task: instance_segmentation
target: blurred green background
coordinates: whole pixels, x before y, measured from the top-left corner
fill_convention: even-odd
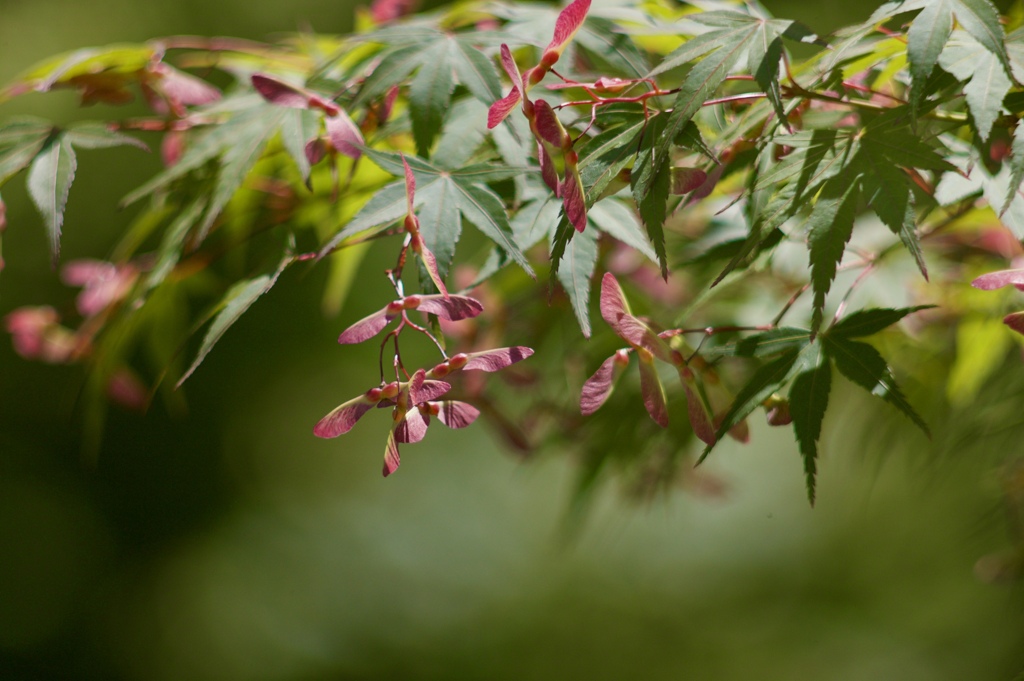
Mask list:
[[[187,387],[188,413],[171,417],[159,406],[143,416],[113,409],[95,467],[82,462],[78,369],[25,363],[0,341],[0,679],[546,679],[1011,680],[1024,670],[1024,598],[1019,584],[984,584],[973,575],[976,560],[1011,545],[994,471],[1019,442],[1020,373],[1005,372],[969,412],[933,414],[962,424],[963,441],[925,442],[855,393],[838,393],[828,420],[816,509],[806,505],[801,467],[789,430],[755,427],[751,445],[718,449],[706,469],[727,484],[723,498],[705,498],[685,491],[645,506],[630,503],[609,484],[573,541],[561,533],[575,473],[568,457],[553,455],[524,464],[505,451],[483,423],[461,433],[433,431],[424,444],[408,449],[400,472],[384,482],[379,473],[386,417],[377,413],[340,441],[312,438],[311,427],[329,409],[375,380],[363,354],[341,351],[334,341],[345,321],[377,306],[376,300],[354,300],[340,319],[324,319],[318,308],[324,275],[289,276],[224,337]],[[181,33],[262,38],[308,26],[323,33],[349,29],[353,6],[334,0],[174,0],[0,0],[0,82],[39,60],[67,49]],[[66,217],[63,258],[104,257],[132,215],[115,211],[116,203],[159,160],[120,149],[82,154]],[[19,305],[51,303],[71,307],[73,294],[49,267],[43,231],[18,178],[3,190],[10,224],[3,245],[7,268],[0,277],[0,317]],[[798,17],[821,32],[868,15],[873,2],[765,2],[780,15]],[[0,116],[31,112],[61,121],[103,115],[103,109],[80,111],[71,92],[23,98],[0,108]]]

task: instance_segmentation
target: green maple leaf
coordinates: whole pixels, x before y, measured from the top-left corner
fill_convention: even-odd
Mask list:
[[[415,206],[419,209],[420,230],[429,248],[436,254],[444,254],[446,268],[461,236],[461,220],[468,220],[533,277],[533,271],[515,240],[502,200],[487,186],[486,182],[506,180],[530,170],[483,162],[450,170],[415,157],[405,157],[416,178]],[[386,185],[338,232],[321,248],[321,256],[325,255],[351,236],[372,230],[378,231],[402,217],[406,212],[404,180]],[[381,168],[399,177],[404,177],[404,167],[398,154],[363,147],[363,152]]]
[[[891,369],[878,351],[870,345],[839,335],[826,334],[822,340],[824,351],[834,362],[836,367],[844,376],[870,393],[883,399],[906,416],[928,436],[929,432],[927,425],[906,399],[895,380]]]
[[[922,9],[913,21],[907,35],[908,46],[907,50],[912,80],[912,104],[917,105],[926,93],[926,84],[952,32],[954,16],[961,27],[969,34],[989,53],[995,57],[1007,75],[1012,72],[997,9],[987,0],[930,0],[926,2],[912,0],[904,3],[887,3],[892,11],[889,15],[913,9]],[[887,13],[890,9],[880,8],[880,12]]]
[[[787,327],[781,327],[750,336],[737,341],[706,349],[701,353],[711,356],[734,356],[755,358],[769,357],[803,349],[810,341],[810,330]]]
[[[221,124],[217,125],[194,141],[175,165],[161,172],[123,198],[121,204],[126,206],[150,194],[167,191],[174,183],[197,171],[211,161],[217,159],[218,165],[208,203],[204,213],[196,222],[197,241],[201,242],[236,192],[240,189],[247,175],[262,155],[267,144],[282,127],[294,125],[294,110],[259,101],[240,99],[236,103],[245,103],[246,107]]]
[[[908,315],[921,310],[934,308],[933,304],[905,308],[875,308],[859,310],[841,319],[822,335],[833,338],[856,338],[870,336],[896,323]]]
[[[146,146],[134,138],[107,129],[105,125],[92,122],[84,122],[61,128],[40,119],[26,117],[12,120],[0,128],[0,186],[21,170],[28,168],[27,185],[29,196],[43,218],[54,267],[59,257],[61,232],[67,200],[77,166],[76,148],[94,149],[124,145],[132,145],[148,150]]]
[[[591,334],[589,314],[589,304],[592,278],[598,254],[597,237],[592,229],[574,235],[567,245],[562,261],[562,265],[557,272],[557,276],[568,296],[584,337],[589,338]]]
[[[760,405],[772,394],[779,391],[793,376],[817,364],[819,353],[818,346],[810,342],[808,334],[805,340],[797,340],[777,358],[757,369],[750,379],[738,392],[729,409],[722,418],[716,432],[716,443]],[[698,459],[698,463],[702,462],[712,450],[715,445],[708,445]]]
[[[924,278],[928,279],[927,269],[917,234],[912,191],[909,177],[880,155],[867,152],[861,156],[869,171],[864,177],[864,193],[868,198],[868,202],[882,221],[894,234],[898,235],[905,247],[914,259]]]
[[[816,475],[817,471],[818,443],[831,389],[831,367],[828,361],[824,361],[814,368],[799,374],[793,381],[789,394],[790,412],[794,431],[803,460],[809,501],[812,507],[815,501]]]
[[[1003,110],[1003,102],[1012,85],[1011,79],[999,58],[966,32],[957,30],[940,55],[939,62],[942,68],[966,84],[963,91],[979,135],[982,140],[987,140],[993,125]]]
[[[501,87],[497,72],[491,60],[478,49],[481,34],[457,34],[421,28],[413,32],[395,33],[382,31],[363,38],[367,40],[384,42],[389,46],[379,55],[380,61],[366,79],[354,101],[354,106],[362,105],[382,95],[391,87],[402,84],[415,72],[409,84],[409,113],[418,154],[427,158],[445,119],[456,83],[461,84],[479,101],[489,104],[501,98]],[[496,36],[490,36],[492,43]]]
[[[838,179],[834,178],[826,183],[807,221],[809,228],[808,241],[810,260],[812,287],[814,295],[812,329],[816,330],[821,324],[826,296],[836,275],[836,271],[852,233],[859,192],[860,177]]]

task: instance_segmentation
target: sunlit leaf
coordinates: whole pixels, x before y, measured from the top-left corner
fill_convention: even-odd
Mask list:
[[[48,238],[52,262],[55,267],[59,258],[61,231],[69,190],[74,178],[77,165],[76,155],[69,140],[65,137],[52,138],[40,151],[30,165],[27,183],[29,195],[43,217]]]

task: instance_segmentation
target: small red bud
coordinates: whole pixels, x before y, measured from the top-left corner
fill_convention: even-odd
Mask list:
[[[405,299],[391,302],[386,306],[386,313],[388,316],[392,316],[396,315],[406,308],[407,305],[406,302],[408,298]]]
[[[399,383],[395,381],[384,386],[381,390],[381,399],[392,399],[398,395],[399,391]]]
[[[434,367],[430,372],[431,377],[436,378],[442,378],[446,376],[451,373],[451,369],[448,362],[442,362]]]
[[[624,367],[628,366],[629,362],[629,351],[626,349],[617,350],[614,356],[614,362],[620,367]]]
[[[422,239],[416,239],[419,235],[419,222],[416,216],[411,214],[407,214],[404,220],[404,228],[406,231],[414,236],[412,243],[415,251],[419,252],[417,245],[418,240],[421,247],[422,243]]]
[[[414,294],[403,299],[403,305],[404,309],[411,310],[417,309],[421,303],[421,297]]]
[[[366,399],[374,403],[381,401],[383,390],[380,388],[372,388],[365,393]]]
[[[465,353],[458,353],[450,358],[447,363],[451,372],[460,369],[466,365],[469,358]]]

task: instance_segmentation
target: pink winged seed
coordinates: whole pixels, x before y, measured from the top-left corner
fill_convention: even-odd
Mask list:
[[[556,148],[563,148],[567,135],[555,112],[547,101],[539,99],[534,102],[536,132],[543,141]]]
[[[162,77],[160,87],[167,97],[185,106],[193,106],[207,104],[220,99],[222,95],[218,89],[200,79],[161,63],[157,71]]]
[[[455,321],[475,317],[483,311],[483,305],[475,299],[467,296],[453,295],[446,297],[441,294],[433,294],[420,297],[420,302],[417,308],[421,311],[436,315],[449,321]]]
[[[572,38],[582,25],[590,8],[591,0],[575,0],[564,8],[557,18],[553,38],[545,50],[545,57],[552,52],[559,56]]]
[[[575,167],[567,167],[566,176],[561,186],[561,194],[566,215],[569,221],[578,232],[583,232],[587,224],[587,216],[584,189],[578,172]]]
[[[1024,311],[1009,314],[1004,317],[1003,323],[1013,330],[1021,334],[1024,334]]]
[[[258,93],[267,101],[273,104],[290,108],[306,109],[310,107],[311,95],[301,89],[264,74],[257,73],[252,75],[251,82]]]
[[[393,432],[389,431],[387,443],[385,452],[383,468],[383,476],[386,477],[393,473],[400,466],[400,456],[396,440]]]
[[[333,438],[349,432],[362,415],[373,408],[374,404],[368,400],[363,395],[337,407],[318,422],[314,429],[314,435],[323,438]]]
[[[544,144],[538,140],[537,143],[537,152],[543,181],[552,191],[556,197],[561,197],[561,184],[558,177],[556,167]]]
[[[460,401],[451,400],[447,400],[438,404],[438,417],[441,422],[448,427],[455,429],[464,428],[472,424],[480,415],[480,411],[471,405]]]
[[[388,314],[388,308],[387,307],[365,317],[348,327],[339,337],[338,342],[341,344],[354,344],[362,342],[374,336],[382,330],[394,316]]]
[[[645,406],[652,419],[663,428],[668,426],[668,415],[664,392],[657,370],[652,360],[645,361],[641,355],[640,361],[641,391]]]
[[[520,346],[515,346],[467,354],[468,360],[463,367],[464,370],[479,370],[487,372],[494,372],[500,370],[531,356],[534,352],[531,348]]]
[[[487,125],[488,129],[493,129],[503,121],[516,107],[521,100],[521,95],[519,87],[513,86],[509,94],[503,98],[493,103],[489,109]]]
[[[580,410],[583,415],[591,415],[603,405],[612,392],[615,366],[616,354],[605,360],[595,373],[584,383],[581,393],[580,402]]]
[[[682,167],[675,167],[671,169],[671,193],[674,195],[684,195],[701,187],[707,180],[707,174],[703,171],[699,169]]]
[[[415,177],[403,153],[401,159],[403,164],[406,187],[407,211],[408,215],[413,215],[414,211],[413,207],[415,195],[416,184]]]
[[[695,435],[707,445],[713,445],[716,441],[715,430],[707,414],[699,397],[689,386],[685,386],[686,397],[688,412],[690,423]]]
[[[993,290],[1007,286],[1012,285],[1021,290],[1024,290],[1024,269],[1010,269],[989,273],[976,278],[970,283],[974,287],[983,290]]]
[[[603,319],[619,334],[619,320],[624,316],[631,316],[623,291],[612,273],[606,272],[602,279],[600,302],[600,310]]]
[[[359,147],[365,143],[361,131],[344,110],[338,109],[336,115],[329,115],[325,117],[325,127],[332,146],[340,153],[353,159],[359,159],[362,153]]]
[[[429,424],[419,409],[414,408],[409,410],[400,421],[395,425],[394,432],[394,438],[397,443],[415,443],[420,441],[425,437]]]
[[[513,87],[521,91],[523,90],[523,80],[521,74],[507,44],[501,44],[500,49],[500,55],[502,64],[504,69],[512,82]]]
[[[409,401],[411,407],[430,401],[434,400],[451,390],[452,386],[448,383],[444,381],[429,379],[425,379],[426,372],[422,369],[418,369],[414,374],[409,384]]]

